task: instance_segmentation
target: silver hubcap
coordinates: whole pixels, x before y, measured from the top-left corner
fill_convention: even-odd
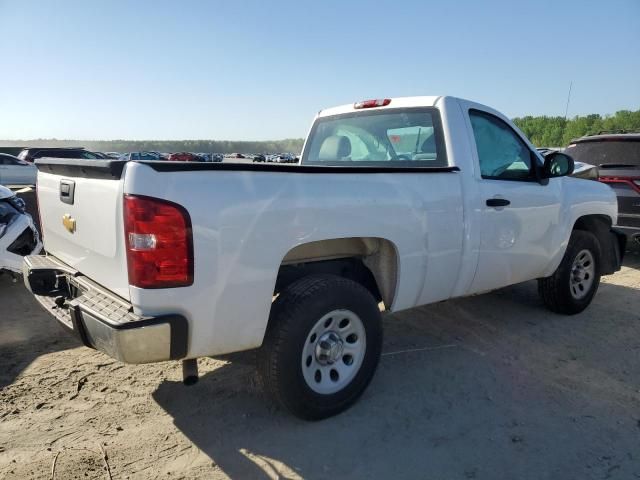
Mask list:
[[[323,334],[317,342],[315,350],[315,355],[318,362],[319,363],[324,366],[333,364],[342,357],[344,349],[344,342],[340,336],[335,331],[330,331]]]
[[[595,264],[593,256],[590,251],[585,249],[579,252],[575,258],[571,269],[570,284],[570,289],[572,297],[576,299],[582,299],[588,294],[594,281],[595,273]]]
[[[317,393],[324,394],[333,394],[345,388],[353,379],[361,367],[366,349],[366,336],[363,323],[356,314],[348,310],[334,310],[323,316],[312,328],[307,338],[302,352],[301,365],[304,378],[308,386]]]

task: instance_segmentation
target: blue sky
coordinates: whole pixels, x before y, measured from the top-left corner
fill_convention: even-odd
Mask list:
[[[568,116],[640,108],[640,0],[434,1],[419,0],[225,1],[48,1],[0,0],[0,56],[3,72],[0,76],[0,139],[60,138],[91,139],[275,139],[305,136],[313,115],[321,108],[376,97],[441,94],[457,95],[490,105],[508,115],[563,115],[570,80],[574,83]]]

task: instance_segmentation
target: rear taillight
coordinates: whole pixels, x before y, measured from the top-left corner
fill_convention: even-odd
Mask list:
[[[640,180],[632,178],[627,177],[615,176],[600,176],[599,179],[601,182],[609,184],[618,184],[622,183],[628,185],[638,193],[640,194]]]
[[[374,99],[370,100],[367,100],[354,103],[354,109],[361,109],[378,107],[385,106],[389,105],[391,103],[391,99]]]
[[[182,206],[168,201],[144,196],[124,195],[124,222],[129,284],[141,288],[163,288],[184,287],[192,284],[194,267],[192,230],[189,214]]]

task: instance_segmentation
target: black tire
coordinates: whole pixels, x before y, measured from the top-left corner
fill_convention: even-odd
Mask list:
[[[348,279],[331,275],[314,275],[300,279],[286,288],[273,303],[268,327],[263,344],[258,353],[258,370],[268,393],[279,403],[295,415],[305,420],[318,420],[338,414],[353,404],[365,390],[375,373],[380,357],[383,337],[380,311],[372,294],[361,285]],[[336,393],[322,394],[311,389],[304,377],[302,361],[304,348],[309,348],[307,341],[318,321],[335,310],[345,310],[356,315],[364,328],[365,347],[360,366],[349,383]]]
[[[548,309],[559,314],[573,315],[582,312],[591,302],[599,286],[601,274],[601,250],[597,238],[590,232],[578,230],[574,230],[571,235],[568,246],[562,261],[552,276],[538,279],[538,288],[539,294]],[[583,290],[579,299],[572,291],[572,285],[573,267],[577,257],[584,251],[589,251],[594,261],[594,269],[592,281],[589,288]]]

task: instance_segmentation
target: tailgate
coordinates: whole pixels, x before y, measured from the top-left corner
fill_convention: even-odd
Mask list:
[[[42,159],[37,161],[38,171],[37,188],[41,222],[45,250],[89,278],[125,299],[129,299],[129,287],[122,215],[123,183],[120,178],[124,165],[118,162],[82,160]]]

